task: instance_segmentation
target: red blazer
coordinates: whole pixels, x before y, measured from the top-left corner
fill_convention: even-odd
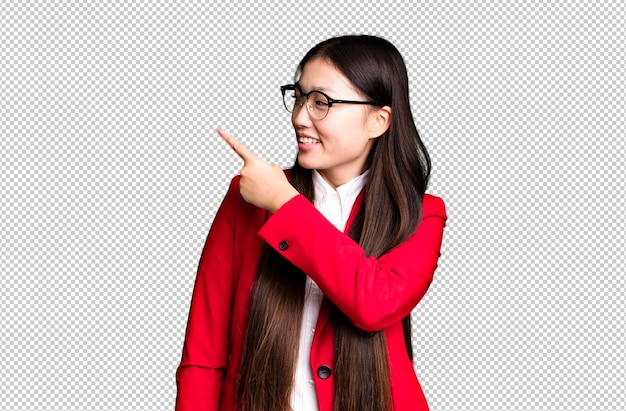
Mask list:
[[[393,401],[396,411],[428,410],[428,406],[407,353],[401,319],[408,315],[427,291],[437,266],[446,214],[443,200],[426,194],[423,200],[423,219],[415,234],[404,243],[379,258],[366,257],[360,246],[325,219],[304,196],[298,195],[285,204],[273,215],[244,201],[239,192],[239,177],[234,177],[209,232],[200,260],[192,298],[181,362],[176,373],[178,390],[175,410],[235,411],[235,387],[255,269],[264,243],[269,244],[314,280],[328,298],[350,318],[354,325],[367,331],[385,330],[388,344]],[[314,376],[320,411],[331,411],[333,402],[333,332],[329,320],[329,310],[326,303],[322,303],[310,354],[310,361]],[[363,192],[354,204],[346,232],[363,201]]]

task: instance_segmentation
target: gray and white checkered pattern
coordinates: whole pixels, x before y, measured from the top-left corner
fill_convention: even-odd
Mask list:
[[[7,0],[0,7],[0,354],[0,408],[4,410],[171,410],[176,392],[174,373],[179,360],[197,261],[207,232],[229,181],[242,164],[214,133],[216,126],[230,130],[266,160],[289,167],[296,151],[289,119],[281,104],[279,85],[290,82],[297,62],[310,47],[329,36],[350,33],[378,34],[392,41],[404,55],[410,73],[413,113],[435,164],[430,192],[444,197],[450,213],[440,263],[432,288],[414,312],[416,367],[432,410],[622,410],[626,408],[625,254],[626,140],[626,7],[620,0],[499,2],[492,0],[424,2],[269,2],[102,2]]]

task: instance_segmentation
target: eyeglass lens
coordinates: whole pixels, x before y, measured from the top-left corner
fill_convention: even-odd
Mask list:
[[[301,92],[297,89],[292,89],[290,90],[285,90],[284,97],[284,105],[289,112],[297,112],[305,103],[312,118],[317,119],[322,119],[327,115],[329,108],[329,103],[327,98],[321,93],[314,91],[307,95],[307,97],[302,96]]]

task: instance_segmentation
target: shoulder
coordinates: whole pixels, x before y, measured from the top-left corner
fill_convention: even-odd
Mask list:
[[[232,178],[231,178],[227,191],[226,195],[226,199],[234,200],[236,197],[240,196],[240,181],[241,175],[237,175]]]
[[[432,195],[428,194],[424,194],[422,202],[423,214],[423,218],[430,217],[439,217],[445,219],[447,218],[446,207],[444,202],[442,198]]]
[[[230,220],[232,224],[237,226],[243,229],[253,227],[259,227],[267,218],[267,211],[245,201],[240,191],[240,175],[235,175],[230,181],[229,187],[219,208]]]

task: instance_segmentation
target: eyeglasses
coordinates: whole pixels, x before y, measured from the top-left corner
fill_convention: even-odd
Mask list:
[[[325,118],[333,104],[357,104],[378,105],[377,103],[370,101],[336,100],[330,97],[321,91],[313,90],[308,93],[304,93],[298,85],[290,84],[292,85],[285,85],[280,87],[283,98],[284,105],[287,111],[291,113],[297,113],[302,107],[306,103],[307,110],[312,119],[321,120]]]

